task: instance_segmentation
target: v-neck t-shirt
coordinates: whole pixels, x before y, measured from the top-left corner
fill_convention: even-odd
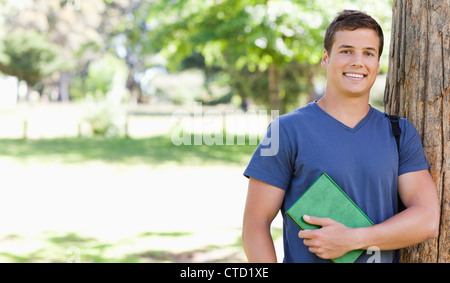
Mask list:
[[[351,128],[340,122],[321,109],[315,101],[303,107],[277,118],[270,125],[266,134],[254,153],[244,173],[245,177],[251,177],[286,191],[281,210],[283,222],[284,262],[329,262],[309,252],[308,248],[298,236],[299,228],[285,213],[316,179],[323,173],[328,174],[335,182],[375,224],[381,223],[398,213],[398,197],[397,188],[398,176],[410,172],[428,169],[429,165],[424,155],[420,137],[412,124],[404,118],[400,119],[402,134],[400,138],[400,152],[398,152],[395,139],[393,135],[389,118],[386,114],[370,106],[369,112],[355,127]],[[381,251],[381,262],[395,262],[395,251]],[[367,262],[373,254],[363,252],[356,262]]]

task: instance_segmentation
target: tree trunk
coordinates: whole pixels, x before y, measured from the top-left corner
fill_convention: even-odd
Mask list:
[[[126,83],[126,87],[128,90],[130,94],[130,104],[135,105],[142,102],[142,95],[141,88],[139,84],[135,82],[134,77],[134,73],[133,71],[129,71],[129,72]]]
[[[62,71],[60,75],[59,92],[59,96],[58,100],[62,102],[69,102],[70,100],[69,88],[70,86],[70,76],[69,72],[65,71],[63,73]]]
[[[441,205],[441,220],[438,238],[401,250],[400,255],[400,262],[450,262],[450,166],[450,118],[449,95],[449,77],[450,73],[449,62],[449,0],[425,0],[421,1],[403,0],[395,0],[393,6],[393,20],[389,71],[387,79],[384,99],[386,113],[395,114],[406,118],[413,123],[421,136],[425,153],[430,164],[430,171],[437,188],[437,192]]]

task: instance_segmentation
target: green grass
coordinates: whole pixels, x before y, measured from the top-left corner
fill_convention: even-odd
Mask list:
[[[209,164],[232,165],[242,165],[247,163],[255,149],[256,145],[249,145],[248,139],[245,145],[185,145],[175,146],[168,135],[144,139],[114,138],[109,139],[97,138],[67,138],[32,140],[16,140],[4,139],[0,140],[0,157],[11,157],[18,161],[27,161],[31,159],[37,159],[41,162],[53,162],[58,161],[64,163],[76,163],[90,161],[98,161],[110,163],[161,165],[169,163],[188,166]]]
[[[19,235],[12,232],[0,238],[0,262],[68,262],[73,255],[71,248],[80,249],[80,262],[187,262],[205,259],[209,262],[244,262],[239,229],[231,231],[228,243],[216,243],[211,239],[205,239],[202,231],[144,231],[128,238],[111,241],[87,235],[80,231],[42,231],[35,235]],[[226,166],[246,166],[256,147],[246,140],[246,145],[224,145],[202,146],[186,145],[174,146],[169,135],[143,139],[117,138],[112,139],[94,138],[72,138],[29,140],[20,140],[0,139],[0,158],[25,164],[24,168],[33,168],[46,163],[71,168],[70,164],[81,165],[86,162],[100,162],[100,167],[112,164],[125,165],[129,167],[142,164],[152,166],[169,165],[173,168],[195,166],[204,167],[212,165]],[[185,248],[185,243],[197,243]]]
[[[78,262],[87,263],[130,263],[195,262],[195,258],[208,256],[208,262],[241,262],[245,261],[243,257],[241,239],[240,234],[236,233],[235,241],[224,245],[201,245],[191,250],[174,250],[167,246],[160,246],[148,244],[159,239],[164,238],[175,243],[186,241],[191,236],[196,236],[191,233],[178,232],[156,233],[150,232],[144,236],[142,234],[130,238],[112,242],[108,242],[94,238],[83,236],[73,232],[63,234],[53,231],[47,231],[42,233],[40,239],[33,239],[33,241],[40,241],[39,248],[28,251],[0,251],[0,262],[21,263],[37,263],[41,262],[52,263]],[[20,250],[20,246],[31,240],[27,238],[18,237],[4,237],[0,242],[4,244],[16,245],[18,250]]]

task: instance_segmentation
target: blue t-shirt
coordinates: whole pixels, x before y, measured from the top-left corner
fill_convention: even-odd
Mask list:
[[[268,132],[259,145],[244,173],[245,177],[251,177],[277,187],[286,191],[281,209],[283,220],[284,262],[329,262],[309,252],[308,248],[298,236],[299,227],[284,213],[324,171],[332,178],[375,224],[383,222],[398,213],[397,188],[398,176],[404,173],[428,169],[429,165],[424,155],[420,137],[412,124],[405,119],[400,119],[402,134],[400,138],[400,157],[398,153],[396,142],[391,129],[391,124],[387,115],[371,107],[367,115],[353,128],[346,126],[321,109],[315,101],[308,105],[274,120],[268,128]],[[394,251],[381,251],[381,262],[394,262]],[[366,262],[375,254],[363,252],[356,262]]]

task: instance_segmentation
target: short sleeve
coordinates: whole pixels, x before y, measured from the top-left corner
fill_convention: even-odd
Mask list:
[[[429,165],[425,156],[423,150],[421,139],[417,131],[413,125],[409,121],[405,119],[401,119],[401,124],[402,134],[400,140],[399,170],[398,175],[428,169]]]
[[[287,190],[290,184],[293,170],[294,153],[293,146],[285,129],[281,124],[279,118],[276,118],[269,126],[266,134],[255,151],[244,173],[247,178],[254,178],[284,190]]]

